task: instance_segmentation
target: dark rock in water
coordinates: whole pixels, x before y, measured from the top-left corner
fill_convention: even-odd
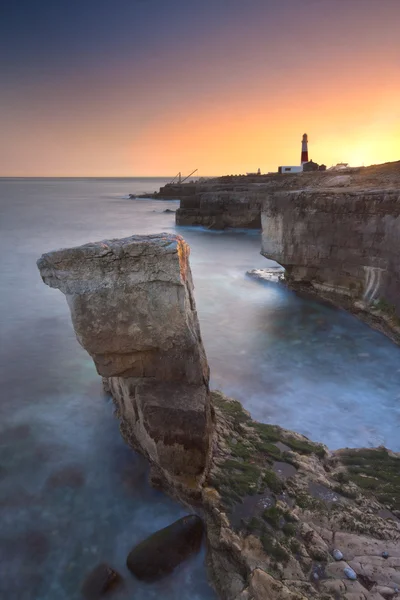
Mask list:
[[[167,213],[173,213],[177,212],[175,210],[167,209],[162,212]]]
[[[136,195],[134,194],[129,194],[129,198],[131,199],[135,199],[136,197]]]
[[[121,583],[122,579],[120,575],[116,571],[103,562],[93,569],[86,578],[82,586],[82,595],[88,600],[95,600],[105,593],[111,588]]]
[[[127,560],[127,565],[131,572],[139,579],[146,581],[155,581],[171,573],[178,565],[200,549],[203,533],[203,522],[197,515],[189,515],[158,531],[136,546],[129,554]]]

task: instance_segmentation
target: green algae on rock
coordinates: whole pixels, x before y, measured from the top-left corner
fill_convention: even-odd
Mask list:
[[[304,600],[308,599],[335,600],[339,598],[377,600],[394,596],[400,574],[400,527],[396,517],[400,457],[384,449],[370,450],[345,450],[329,453],[323,445],[314,443],[303,436],[276,426],[256,423],[237,401],[231,400],[219,392],[212,392],[212,402],[215,413],[215,429],[211,467],[203,491],[209,550],[208,561],[213,580],[222,598],[228,600]],[[281,470],[273,471],[276,459],[289,459],[292,471],[288,478]],[[358,579],[351,581],[346,576],[344,569],[354,569]],[[380,469],[373,486],[364,483],[364,479],[373,479],[373,469]],[[338,547],[344,559],[336,562],[332,553]],[[358,478],[362,478],[362,485],[357,485]]]

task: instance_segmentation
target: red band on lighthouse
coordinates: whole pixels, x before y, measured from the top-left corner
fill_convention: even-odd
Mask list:
[[[301,165],[309,161],[308,156],[308,138],[307,134],[304,134],[302,140],[302,144],[301,161]]]

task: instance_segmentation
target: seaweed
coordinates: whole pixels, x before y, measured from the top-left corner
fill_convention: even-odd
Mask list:
[[[296,533],[296,526],[292,523],[285,523],[282,528],[283,534],[289,537],[294,536]]]
[[[289,553],[279,543],[275,538],[271,536],[265,531],[260,538],[264,550],[269,557],[274,558],[277,562],[286,563],[289,561],[290,557]]]
[[[386,448],[380,448],[376,449],[371,449],[351,450],[341,451],[339,458],[346,467],[349,479],[366,493],[374,494],[378,500],[393,509],[400,510],[400,458],[396,456],[391,455]]]
[[[283,510],[277,506],[273,506],[263,511],[262,515],[263,519],[269,523],[273,528],[278,529],[280,526],[283,516]]]

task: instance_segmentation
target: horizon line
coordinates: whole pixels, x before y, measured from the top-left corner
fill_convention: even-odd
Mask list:
[[[53,179],[91,179],[89,178],[98,179],[151,179],[155,178],[164,179],[174,179],[174,177],[165,175],[145,175],[147,176],[139,175],[119,175],[115,176],[111,175],[106,176],[88,175],[0,175],[0,179],[42,179],[46,178]],[[197,177],[190,177],[196,179],[211,177],[219,177],[222,175],[218,174],[216,175],[205,175]]]

